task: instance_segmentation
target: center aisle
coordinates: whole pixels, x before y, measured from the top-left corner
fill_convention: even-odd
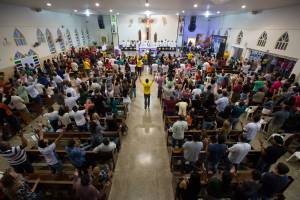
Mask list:
[[[163,124],[160,103],[157,97],[157,85],[153,84],[151,91],[151,100],[150,111],[144,109],[143,87],[137,79],[137,98],[132,100],[132,102],[128,117],[126,122],[129,128],[128,135],[123,137],[122,146],[118,156],[117,165],[115,169],[111,191],[109,198],[111,200],[172,200],[174,197],[172,186],[172,176],[169,165],[169,158],[166,145],[166,139]],[[148,75],[141,76],[143,80],[147,77],[152,81],[152,76]]]

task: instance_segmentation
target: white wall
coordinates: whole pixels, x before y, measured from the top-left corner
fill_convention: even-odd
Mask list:
[[[154,15],[150,17],[155,20],[154,21],[151,25],[151,39],[153,42],[154,38],[154,34],[157,33],[157,39],[159,40],[163,40],[168,39],[166,40],[176,41],[177,35],[178,21],[178,17],[175,15]],[[138,40],[138,31],[141,30],[142,32],[142,40],[146,40],[146,30],[145,32],[146,26],[141,21],[142,18],[144,18],[144,15],[121,15],[117,17],[119,18],[118,19],[119,41],[136,40]]]
[[[243,54],[244,56],[246,53],[246,49],[249,48],[271,53],[291,58],[300,59],[300,11],[300,6],[292,6],[294,7],[289,7],[277,9],[267,10],[255,15],[251,13],[246,13],[234,15],[230,15],[213,18],[210,20],[209,27],[211,33],[214,29],[216,33],[220,29],[222,34],[227,30],[229,30],[228,46],[228,50],[231,51],[233,46],[237,46],[244,49]],[[285,51],[281,50],[275,50],[275,46],[276,42],[281,35],[286,31],[288,32],[290,41],[288,46]],[[267,43],[266,43],[265,47],[261,47],[257,46],[257,42],[260,35],[264,31],[266,31],[268,35]],[[240,45],[235,45],[237,36],[242,29],[244,36]],[[299,75],[300,71],[300,62],[299,60],[294,68],[293,72]]]
[[[111,31],[111,27],[110,16],[108,15],[103,15],[104,29],[100,29],[98,23],[98,16],[96,15],[92,15],[86,18],[88,22],[87,25],[93,38],[93,41],[97,42],[97,44],[101,45],[103,44],[101,40],[102,37],[106,37],[107,39],[107,44],[111,44],[112,38]]]
[[[67,39],[66,36],[66,29],[68,28],[71,34],[73,45],[77,45],[74,32],[75,28],[77,28],[81,40],[81,29],[86,30],[86,22],[85,17],[77,15],[68,14],[46,11],[36,12],[31,10],[30,8],[13,6],[4,4],[0,4],[0,69],[15,65],[14,64],[14,54],[18,51],[23,54],[27,54],[30,49],[34,50],[38,54],[40,58],[46,57],[50,55],[50,53],[47,42],[42,44],[38,47],[34,48],[33,45],[37,40],[36,34],[37,28],[40,28],[44,35],[47,27],[52,34],[54,42],[57,38],[57,30],[59,27],[64,36],[65,44]],[[25,37],[28,45],[22,46],[16,46],[15,42],[13,38],[13,33],[15,28],[19,29]],[[59,43],[55,43],[56,50],[59,54],[61,51]],[[91,37],[91,41],[93,41],[93,35],[92,30],[89,30]],[[6,37],[8,43],[3,42]],[[83,44],[82,40],[81,45]]]
[[[190,25],[190,20],[191,16],[185,16],[184,33],[183,37],[183,41],[187,42],[188,38],[196,38],[197,34],[200,34],[207,35],[208,27],[209,22],[208,19],[202,16],[197,16],[196,23],[196,27],[195,31],[191,32],[188,29],[189,23]]]

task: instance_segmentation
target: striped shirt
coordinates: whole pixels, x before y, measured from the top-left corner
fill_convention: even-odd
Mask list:
[[[15,147],[10,147],[12,148],[6,151],[0,151],[0,155],[7,159],[8,163],[11,165],[18,165],[26,161],[27,157],[25,150],[20,146],[13,146]]]

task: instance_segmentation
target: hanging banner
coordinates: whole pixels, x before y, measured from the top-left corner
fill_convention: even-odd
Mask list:
[[[110,15],[111,17],[111,29],[112,33],[117,33],[118,32],[117,27],[117,16],[115,15]]]

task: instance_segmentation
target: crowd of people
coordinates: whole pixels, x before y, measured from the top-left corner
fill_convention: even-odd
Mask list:
[[[273,137],[271,145],[265,147],[263,143],[261,157],[252,174],[252,180],[241,184],[233,190],[232,183],[233,177],[239,169],[240,164],[251,149],[251,142],[256,138],[266,118],[270,117],[269,134],[288,128],[288,122],[299,118],[300,103],[299,86],[293,74],[287,78],[276,71],[270,72],[263,70],[256,64],[248,66],[251,62],[246,60],[239,64],[235,73],[224,71],[220,65],[224,63],[224,58],[220,61],[202,52],[173,55],[160,54],[153,58],[151,54],[128,56],[124,54],[116,57],[93,48],[76,50],[73,48],[67,53],[45,61],[43,68],[26,67],[21,71],[17,70],[1,93],[0,114],[1,124],[5,124],[21,138],[22,144],[13,146],[6,142],[0,142],[0,154],[7,159],[11,167],[4,175],[1,180],[3,191],[10,191],[8,195],[23,196],[23,199],[40,199],[39,194],[34,193],[17,173],[32,173],[34,170],[26,154],[25,147],[29,144],[22,133],[19,119],[14,113],[21,112],[31,116],[29,102],[42,106],[42,98],[49,98],[59,106],[48,106],[42,117],[47,121],[35,129],[38,136],[37,147],[53,174],[59,175],[63,173],[63,165],[56,154],[57,144],[65,131],[91,132],[89,148],[96,153],[101,151],[108,152],[120,148],[118,139],[103,137],[103,131],[113,131],[126,132],[126,124],[117,120],[122,114],[117,105],[129,105],[136,96],[136,81],[139,79],[144,88],[145,110],[150,109],[150,89],[155,81],[158,86],[157,98],[161,98],[165,116],[179,116],[178,120],[168,129],[172,134],[172,145],[174,149],[182,148],[184,153],[184,163],[191,174],[189,179],[183,179],[178,186],[178,196],[183,199],[196,199],[201,188],[200,175],[195,166],[200,159],[199,155],[202,150],[207,152],[206,166],[208,173],[215,174],[222,173],[222,178],[215,176],[209,179],[206,189],[208,196],[216,199],[225,194],[238,199],[269,199],[278,193],[287,185],[289,168],[283,163],[278,163],[273,171],[269,169],[286,151],[282,135]],[[65,148],[68,158],[76,170],[74,182],[77,198],[82,199],[101,199],[103,184],[110,181],[111,166],[100,167],[88,162],[85,156],[85,150],[79,141],[71,139]],[[209,138],[200,138],[197,134],[186,140],[184,132],[191,129],[202,130],[218,130],[218,134]],[[263,110],[258,112],[244,125],[241,119],[242,114],[259,105]],[[243,129],[238,142],[230,146],[227,143],[230,130]],[[144,64],[148,64],[153,74],[153,80],[141,79]],[[51,142],[44,138],[44,132],[60,132],[59,138]],[[224,169],[220,170],[220,163],[224,165]],[[106,118],[105,123],[101,122],[101,118]],[[198,120],[198,116],[203,116],[203,120]],[[133,71],[130,65],[136,66]],[[92,166],[93,170],[87,170]]]

